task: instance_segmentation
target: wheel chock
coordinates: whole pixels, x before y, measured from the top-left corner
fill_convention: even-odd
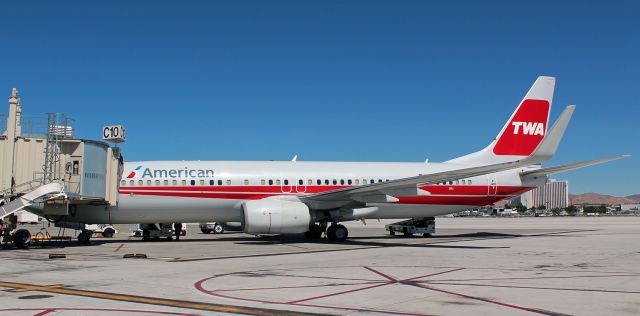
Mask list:
[[[125,259],[133,258],[136,259],[146,259],[147,257],[147,255],[145,254],[140,254],[134,253],[132,254],[124,254],[123,257]]]

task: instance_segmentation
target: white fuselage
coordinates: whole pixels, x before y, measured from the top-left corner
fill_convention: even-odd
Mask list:
[[[120,185],[119,205],[109,207],[81,206],[66,220],[84,223],[148,223],[173,222],[240,221],[242,216],[242,203],[248,200],[255,200],[273,196],[290,195],[296,196],[333,190],[342,188],[463,168],[469,166],[448,163],[328,162],[285,161],[266,161],[262,162],[246,161],[148,161],[126,163]],[[420,187],[430,195],[399,197],[397,202],[368,204],[378,206],[378,211],[367,217],[371,218],[406,218],[427,217],[451,213],[494,203],[500,200],[518,195],[543,183],[547,178],[523,181],[519,174],[524,169],[516,169],[507,171]]]

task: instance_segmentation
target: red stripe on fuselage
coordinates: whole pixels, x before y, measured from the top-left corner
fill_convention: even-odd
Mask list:
[[[200,198],[253,200],[260,199],[275,195],[300,195],[330,191],[349,186],[293,186],[285,187],[285,193],[280,186],[137,186],[135,187],[120,187],[120,194],[128,194],[153,196]],[[510,186],[498,186],[495,194],[489,195],[489,190],[487,186],[469,185],[428,185],[420,188],[431,193],[431,195],[421,196],[398,197],[398,204],[424,204],[447,205],[482,205],[491,204],[503,199],[521,194],[533,188],[530,187]],[[297,190],[306,192],[297,192]]]

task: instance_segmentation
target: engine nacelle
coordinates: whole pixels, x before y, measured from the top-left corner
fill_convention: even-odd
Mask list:
[[[303,203],[299,202],[274,199],[266,199],[264,200],[247,201],[242,204],[243,210],[243,222],[244,232],[250,234],[288,234],[303,233],[309,230],[311,219],[309,208]]]

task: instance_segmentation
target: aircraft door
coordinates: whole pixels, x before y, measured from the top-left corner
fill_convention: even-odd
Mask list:
[[[497,181],[497,175],[494,173],[487,175],[487,188],[488,192],[487,195],[496,195],[497,193],[498,186]]]
[[[284,178],[282,178],[281,181],[281,192],[286,193],[291,193],[292,191],[292,185],[291,180]]]
[[[298,193],[302,193],[306,192],[306,185],[303,179],[298,179],[296,185],[296,192]]]

